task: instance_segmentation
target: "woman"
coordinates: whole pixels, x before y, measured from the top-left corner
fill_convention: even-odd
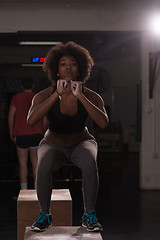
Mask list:
[[[28,122],[31,126],[36,123],[45,116],[47,116],[48,122],[48,129],[44,138],[39,145],[38,154],[37,183],[37,193],[40,206],[40,213],[39,217],[33,224],[31,228],[33,230],[43,231],[51,225],[51,215],[49,212],[52,187],[52,173],[63,165],[68,159],[81,169],[82,173],[82,184],[84,208],[84,213],[82,219],[82,226],[86,227],[88,231],[93,231],[102,230],[95,213],[95,207],[98,189],[98,172],[96,160],[97,156],[97,144],[94,138],[88,131],[85,125],[86,120],[89,115],[100,128],[106,128],[109,122],[102,98],[98,94],[91,90],[82,86],[85,81],[89,78],[91,69],[94,63],[88,51],[81,46],[73,42],[67,42],[69,43],[56,45],[49,50],[44,63],[43,68],[47,73],[52,86],[42,91],[35,96],[31,107],[28,114]]]

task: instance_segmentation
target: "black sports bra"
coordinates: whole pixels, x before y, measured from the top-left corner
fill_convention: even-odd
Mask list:
[[[47,115],[48,125],[49,130],[50,130],[56,133],[67,134],[78,133],[82,132],[85,128],[85,123],[87,119],[88,115],[88,113],[81,102],[78,100],[77,99],[78,108],[77,112],[75,115],[71,116],[63,114],[60,111],[60,100],[59,97],[50,110]]]

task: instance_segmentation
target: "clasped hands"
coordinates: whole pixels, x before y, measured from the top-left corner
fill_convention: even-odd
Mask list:
[[[70,84],[72,92],[77,98],[80,93],[81,95],[82,89],[82,82],[78,81],[70,81]],[[68,81],[64,80],[59,79],[57,82],[57,90],[61,96],[64,92],[65,92],[65,90],[67,87],[67,82]]]

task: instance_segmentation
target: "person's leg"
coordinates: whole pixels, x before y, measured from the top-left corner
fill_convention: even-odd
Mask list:
[[[36,181],[37,189],[37,195],[39,200],[40,206],[41,211],[43,211],[47,213],[49,212],[51,195],[52,189],[52,173],[62,166],[67,159],[61,148],[60,148],[54,144],[50,143],[44,139],[43,139],[40,144],[38,148],[38,157],[37,176],[37,183]]]
[[[27,184],[28,168],[27,164],[28,160],[28,149],[24,149],[17,146],[16,145],[18,159],[19,163],[19,173],[20,177],[21,189],[27,189]]]
[[[87,212],[92,209],[95,209],[95,205],[96,203],[98,190],[99,182],[98,174],[97,161],[96,163],[97,157],[97,143],[93,140],[88,140],[78,144],[73,151],[71,155],[71,161],[81,169],[82,173],[82,187],[83,195],[84,207],[84,211]]]
[[[33,148],[31,148],[29,149],[30,153],[30,158],[32,166],[32,169],[34,182],[35,184],[36,178],[37,164],[38,160],[37,149],[37,147]]]
[[[32,224],[31,229],[33,231],[45,231],[50,225],[51,227],[52,217],[50,213],[49,213],[51,197],[52,189],[52,172],[56,170],[62,166],[67,159],[67,158],[62,148],[60,148],[56,145],[51,143],[44,139],[43,139],[40,144],[38,148],[38,158],[37,177],[37,181],[36,185],[37,189],[37,194],[40,206],[40,213],[38,219]]]
[[[82,173],[82,187],[83,193],[84,209],[84,213],[82,217],[82,226],[87,228],[88,231],[99,231],[103,230],[101,225],[98,221],[97,217],[96,216],[95,207],[97,198],[99,182],[98,174],[97,161],[96,163],[97,155],[97,143],[93,140],[88,140],[83,142],[82,142],[76,146],[72,153],[72,159],[71,157],[72,162],[78,166],[81,169]]]

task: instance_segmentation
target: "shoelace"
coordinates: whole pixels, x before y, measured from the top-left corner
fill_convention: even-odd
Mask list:
[[[88,213],[83,215],[82,220],[82,222],[86,220],[87,219],[89,219],[89,222],[92,224],[94,224],[98,222],[98,220],[96,216],[95,210],[92,210],[88,211]]]
[[[39,215],[39,217],[36,221],[37,223],[41,223],[45,221],[47,218],[47,220],[50,225],[50,221],[49,214],[48,216],[45,212],[41,211]]]

